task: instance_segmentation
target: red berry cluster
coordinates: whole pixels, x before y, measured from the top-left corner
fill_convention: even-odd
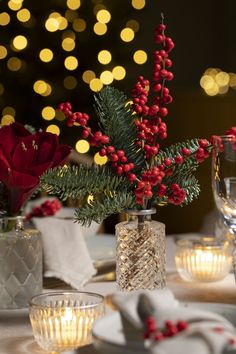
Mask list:
[[[169,320],[165,321],[165,327],[160,329],[157,325],[155,318],[152,316],[148,316],[146,320],[145,327],[144,339],[151,339],[157,342],[169,338],[167,337],[171,337],[175,336],[188,328],[188,324],[186,321],[180,320],[175,324],[174,322]]]
[[[203,162],[209,155],[209,142],[205,139],[201,139],[197,142],[199,143],[199,147],[196,151],[196,155],[195,155],[197,162]]]
[[[54,199],[52,200],[47,200],[40,205],[33,208],[31,212],[25,217],[28,219],[29,219],[33,217],[43,217],[55,215],[61,208],[61,204],[59,200],[58,199]]]
[[[184,190],[180,188],[180,186],[178,184],[174,183],[171,186],[171,192],[168,196],[168,201],[173,204],[175,205],[179,205],[185,200],[186,194]]]

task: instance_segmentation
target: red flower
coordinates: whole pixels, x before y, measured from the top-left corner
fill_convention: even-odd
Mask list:
[[[55,167],[64,163],[71,150],[70,147],[63,145],[59,145],[58,136],[54,134],[45,132],[40,132],[32,134],[19,123],[14,123],[0,128],[0,181],[6,186],[8,197],[8,203],[9,213],[14,214],[18,213],[24,203],[39,184],[39,177],[48,169]]]

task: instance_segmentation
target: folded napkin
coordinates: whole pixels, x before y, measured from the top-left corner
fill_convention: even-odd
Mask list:
[[[182,354],[188,353],[195,354],[223,354],[232,353],[236,354],[236,334],[235,329],[231,323],[223,317],[215,313],[191,308],[185,308],[175,300],[172,294],[169,290],[157,290],[152,292],[148,291],[138,291],[127,295],[115,294],[112,299],[113,302],[120,311],[121,315],[124,334],[127,342],[134,342],[139,340],[141,346],[145,347],[148,352],[152,354],[171,354],[169,353]],[[148,300],[149,309],[152,309],[152,315],[155,319],[158,328],[161,332],[166,326],[166,321],[170,321],[174,324],[181,320],[187,322],[187,329],[178,332],[175,336],[167,337],[159,341],[154,341],[154,335],[149,338],[143,346],[140,333],[145,333],[145,327],[142,312],[140,316],[140,305],[142,310],[143,303],[141,303],[143,298]],[[132,325],[133,332],[130,327]]]
[[[95,234],[98,229],[99,225],[93,222],[90,228],[83,227],[73,221],[74,212],[74,208],[62,208],[55,216],[45,217],[33,217],[32,221],[36,229],[40,230],[42,237],[44,265],[44,277],[55,277],[62,280],[76,289],[81,288],[96,272],[85,241],[85,238]],[[29,210],[36,205],[40,205],[46,198],[42,198],[34,203],[30,202],[26,209]]]

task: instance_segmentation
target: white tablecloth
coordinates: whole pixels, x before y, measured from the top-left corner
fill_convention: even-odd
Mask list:
[[[222,281],[210,283],[194,283],[182,281],[176,272],[174,264],[174,244],[172,238],[167,238],[167,268],[168,272],[167,277],[167,287],[171,289],[178,300],[189,301],[214,302],[236,304],[236,289],[234,277],[231,273]],[[39,348],[33,339],[32,332],[28,316],[28,309],[20,310],[0,311],[0,354],[46,354],[46,352]],[[85,286],[84,290],[100,293],[104,295],[108,295],[116,290],[116,286],[114,282],[91,282]],[[73,353],[88,354],[95,354],[95,351],[92,346],[87,346]]]

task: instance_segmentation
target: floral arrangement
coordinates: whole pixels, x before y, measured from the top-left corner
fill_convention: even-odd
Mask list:
[[[37,188],[40,182],[40,176],[49,169],[63,165],[71,150],[69,146],[59,145],[57,135],[42,131],[33,133],[21,124],[17,123],[11,124],[0,128],[0,189],[1,199],[0,206],[1,214],[5,214],[8,216],[13,216],[18,214],[24,204]]]
[[[161,22],[155,29],[155,41],[161,48],[154,52],[153,77],[152,84],[142,76],[140,76],[131,93],[132,102],[127,98],[125,94],[111,87],[106,87],[95,95],[95,109],[99,120],[100,130],[93,133],[88,124],[89,118],[88,114],[79,112],[73,112],[70,102],[61,103],[58,108],[67,118],[67,125],[79,127],[82,137],[89,140],[90,145],[98,149],[100,156],[107,156],[107,165],[77,166],[55,169],[44,174],[41,179],[41,187],[49,193],[58,195],[63,199],[70,197],[80,201],[80,206],[76,212],[76,219],[83,224],[89,225],[92,220],[99,222],[113,213],[119,213],[130,208],[147,209],[154,205],[162,205],[169,204],[180,205],[187,204],[197,197],[200,191],[199,185],[194,173],[200,163],[207,158],[212,147],[211,143],[205,139],[195,139],[173,145],[163,149],[160,148],[161,141],[167,138],[167,126],[165,121],[168,114],[168,106],[172,101],[172,97],[167,86],[174,76],[170,70],[172,63],[170,56],[174,44],[171,38],[166,35],[166,26],[163,22],[163,15]],[[152,92],[155,96],[150,98]]]

